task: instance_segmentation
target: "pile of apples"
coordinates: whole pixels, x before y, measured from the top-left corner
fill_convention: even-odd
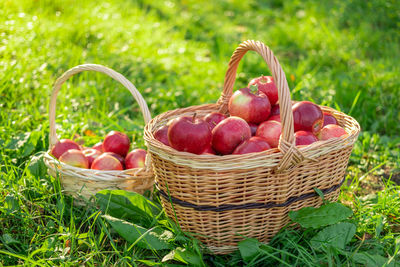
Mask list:
[[[250,81],[247,88],[238,89],[230,98],[228,106],[230,117],[214,111],[201,118],[195,114],[191,117],[185,116],[174,118],[154,132],[154,137],[162,143],[180,151],[197,154],[222,155],[258,152],[278,147],[282,127],[281,122],[277,88],[271,76],[261,76]],[[309,145],[317,141],[338,137],[344,138],[348,135],[346,131],[338,125],[336,118],[328,113],[324,113],[318,105],[308,101],[296,102],[292,107],[296,146]]]
[[[126,134],[116,131],[110,131],[105,137],[103,142],[98,143],[91,148],[82,147],[77,143],[69,139],[63,139],[57,142],[50,152],[54,157],[69,165],[82,168],[100,170],[120,170],[136,168],[140,168],[145,166],[146,150],[142,149],[135,149],[129,152],[131,143],[129,138]]]

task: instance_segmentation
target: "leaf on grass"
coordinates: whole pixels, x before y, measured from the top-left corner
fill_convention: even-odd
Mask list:
[[[300,224],[303,228],[318,228],[324,226],[335,224],[351,216],[353,213],[351,209],[339,203],[335,202],[336,203],[330,203],[323,205],[318,208],[309,207],[303,208],[297,211],[290,211],[289,216],[291,219],[293,221]]]
[[[382,266],[393,267],[398,266],[399,262],[393,260],[389,263],[388,264],[389,259],[377,254],[372,255],[366,252],[361,252],[363,253],[355,253],[353,256],[353,260],[359,264],[363,266],[370,267]]]
[[[256,257],[260,253],[259,248],[261,244],[258,240],[253,238],[248,238],[250,239],[246,239],[238,243],[239,250],[243,260],[246,262],[250,261],[251,260]]]
[[[107,220],[107,221],[118,234],[131,244],[135,243],[139,247],[147,249],[160,250],[164,249],[168,249],[172,246],[168,242],[173,239],[173,235],[170,231],[159,228],[147,229],[138,225],[107,215],[103,215],[102,217]]]
[[[5,244],[10,245],[14,245],[21,244],[20,241],[19,241],[15,239],[9,234],[3,234],[2,236],[2,240]]]
[[[28,168],[30,172],[34,177],[38,178],[43,176],[46,175],[47,170],[46,166],[43,161],[43,158],[40,156],[33,156],[29,164]]]
[[[124,219],[134,223],[138,223],[144,226],[149,226],[153,222],[154,218],[161,210],[157,205],[142,195],[134,192],[130,192],[123,190],[103,190],[96,193],[96,198],[101,210],[105,213],[117,218]]]
[[[170,260],[174,260],[187,264],[191,266],[205,266],[205,265],[201,257],[197,254],[192,251],[188,250],[190,249],[178,247],[163,257],[162,262],[165,262]]]
[[[314,249],[319,250],[324,247],[333,247],[341,249],[344,249],[346,244],[351,241],[356,232],[356,226],[351,223],[343,222],[336,224],[332,225],[325,228],[316,234],[311,240],[311,245]]]

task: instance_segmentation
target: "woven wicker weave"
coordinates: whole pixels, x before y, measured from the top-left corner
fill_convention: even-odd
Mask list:
[[[102,189],[122,189],[137,192],[143,194],[145,190],[152,189],[154,178],[151,166],[150,156],[146,158],[146,164],[144,168],[131,169],[120,171],[108,171],[79,168],[71,166],[59,161],[50,155],[49,151],[58,141],[56,133],[55,112],[57,95],[63,83],[74,75],[84,71],[94,71],[104,73],[119,82],[130,91],[133,96],[138,103],[146,124],[152,119],[147,105],[144,99],[132,83],[119,73],[109,68],[95,64],[83,64],[75,67],[65,72],[62,76],[58,78],[54,85],[51,97],[49,117],[50,121],[50,148],[44,155],[44,161],[48,168],[49,173],[54,177],[59,177],[65,193],[77,197],[82,196],[87,199]]]
[[[337,138],[314,143],[308,146],[295,147],[292,107],[288,85],[282,68],[270,49],[260,42],[246,41],[237,48],[230,60],[221,97],[216,104],[208,104],[169,111],[154,118],[146,125],[144,137],[151,155],[156,184],[162,195],[162,204],[169,217],[177,221],[183,230],[193,233],[214,253],[223,254],[235,250],[237,242],[243,239],[241,235],[256,238],[265,243],[289,222],[288,212],[308,206],[321,206],[321,200],[315,193],[314,187],[321,189],[325,194],[326,199],[337,200],[353,145],[359,135],[360,127],[356,120],[345,114],[328,107],[320,107],[325,111],[334,115],[341,126],[345,128],[349,135],[346,139]],[[228,114],[227,104],[232,93],[237,68],[241,59],[248,50],[252,50],[261,55],[271,71],[278,88],[282,125],[282,132],[279,148],[256,153],[220,156],[212,155],[198,155],[177,151],[163,144],[154,138],[153,132],[173,118],[185,115],[191,116],[195,112],[200,116],[216,111]]]

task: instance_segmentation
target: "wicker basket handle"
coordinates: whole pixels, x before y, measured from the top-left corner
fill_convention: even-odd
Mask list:
[[[56,133],[55,113],[57,96],[64,82],[74,75],[84,71],[95,71],[103,73],[109,76],[115,80],[119,82],[126,88],[130,91],[133,96],[138,103],[142,114],[144,118],[144,123],[147,124],[151,119],[151,115],[147,105],[145,101],[142,96],[133,84],[122,75],[119,73],[111,69],[101,65],[93,64],[86,64],[80,65],[70,69],[57,79],[54,85],[51,97],[49,114],[50,124],[50,132],[49,136],[51,149],[58,141]]]
[[[280,171],[296,165],[304,159],[304,157],[300,151],[295,147],[294,130],[292,108],[290,92],[284,71],[271,50],[266,45],[259,41],[247,40],[239,45],[233,54],[228,65],[228,69],[225,76],[223,91],[218,101],[218,105],[220,106],[220,112],[227,113],[229,100],[233,93],[233,87],[235,82],[238,65],[243,56],[250,50],[254,51],[261,55],[271,71],[272,75],[277,86],[281,114],[280,115],[282,123],[282,133],[279,144],[279,148],[283,154],[282,161],[277,165],[277,170]]]

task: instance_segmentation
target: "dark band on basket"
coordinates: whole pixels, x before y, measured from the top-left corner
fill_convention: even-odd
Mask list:
[[[309,193],[294,197],[289,198],[286,202],[282,203],[269,202],[267,203],[252,203],[236,205],[230,204],[226,204],[218,206],[219,207],[208,205],[198,205],[184,201],[174,197],[167,194],[162,190],[160,190],[158,184],[156,183],[157,188],[162,196],[169,201],[171,201],[175,204],[177,204],[181,206],[186,207],[192,208],[199,211],[213,211],[218,212],[231,210],[248,209],[264,209],[278,207],[286,207],[295,202],[309,198],[314,197],[319,195],[315,192]],[[343,183],[345,179],[343,179],[340,183],[329,188],[321,190],[323,194],[327,194],[332,192],[340,188]]]

